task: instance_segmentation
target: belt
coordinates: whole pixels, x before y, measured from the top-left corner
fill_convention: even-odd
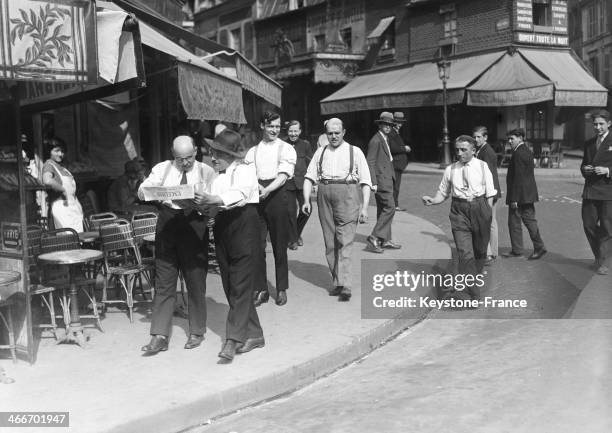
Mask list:
[[[195,213],[195,215],[199,215],[200,214],[196,211],[191,209],[177,209],[171,208],[167,206],[163,206],[163,211],[168,211],[166,212],[170,213],[175,216],[179,215],[182,216],[189,216],[193,213]]]
[[[480,196],[472,197],[465,199],[466,198],[453,197],[452,199],[453,201],[464,202],[469,202],[481,200],[487,199],[486,198],[485,194]]]
[[[348,180],[324,179],[320,179],[319,182],[326,185],[333,184],[356,184],[359,182],[356,180]]]

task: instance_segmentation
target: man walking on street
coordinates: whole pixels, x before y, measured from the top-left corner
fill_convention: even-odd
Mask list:
[[[296,153],[293,147],[279,138],[281,123],[280,114],[266,110],[262,117],[261,127],[263,131],[263,138],[260,143],[249,150],[245,158],[246,163],[255,163],[260,192],[258,210],[261,226],[261,250],[259,254],[258,273],[255,301],[256,306],[269,301],[269,296],[266,269],[266,255],[265,250],[267,233],[270,233],[275,265],[276,289],[277,293],[276,304],[280,306],[285,305],[287,301],[286,291],[288,287],[288,258],[287,254],[289,227],[287,196],[284,183],[293,176],[296,159]]]
[[[535,208],[534,204],[539,198],[534,172],[534,157],[532,153],[524,142],[525,133],[523,129],[519,128],[508,132],[507,136],[513,151],[507,173],[507,188],[506,203],[509,207],[508,214],[508,223],[511,246],[511,251],[504,257],[523,257],[523,242],[521,220],[526,227],[534,247],[533,253],[529,256],[529,260],[536,260],[542,257],[547,251],[540,235],[535,213]]]
[[[609,112],[604,109],[592,115],[593,123],[596,134],[594,138],[585,142],[581,171],[585,181],[583,193],[582,212],[583,225],[586,236],[595,258],[595,267],[598,274],[606,275],[610,272],[605,260],[610,256],[609,245],[612,238],[612,182],[611,178],[612,164],[612,138],[610,134],[611,121]]]
[[[488,129],[484,126],[478,126],[473,129],[473,138],[475,139],[477,148],[475,157],[486,162],[492,174],[494,184],[497,194],[493,199],[492,206],[492,216],[490,238],[487,250],[487,260],[484,265],[490,265],[498,257],[498,230],[496,214],[496,209],[498,200],[501,196],[497,168],[497,154],[488,143]]]
[[[399,133],[401,128],[405,122],[404,113],[402,112],[395,112],[393,115],[394,125],[388,136],[390,149],[393,160],[393,165],[395,173],[395,177],[393,187],[393,196],[395,203],[395,211],[404,211],[407,209],[399,207],[399,194],[403,172],[408,163],[408,155],[411,151],[410,146],[406,145],[404,141]]]
[[[385,249],[398,249],[402,246],[392,241],[392,224],[395,211],[395,203],[393,195],[395,172],[392,162],[393,158],[390,150],[388,137],[394,124],[393,115],[389,112],[383,112],[375,122],[380,130],[373,136],[368,145],[367,160],[370,171],[377,208],[377,221],[371,234],[367,239],[366,250],[375,253],[383,253]]]
[[[486,163],[474,157],[476,149],[475,141],[471,136],[461,135],[455,139],[455,150],[459,160],[446,168],[442,180],[434,197],[426,196],[421,197],[424,205],[429,206],[439,204],[451,196],[452,200],[449,218],[459,260],[459,272],[465,275],[475,275],[481,272],[483,267],[490,235],[491,211],[493,200],[497,193],[493,181],[492,175]],[[471,299],[477,300],[481,297],[477,286],[471,286],[468,290]]]
[[[330,296],[339,296],[339,301],[348,301],[351,296],[351,281],[352,273],[351,252],[357,224],[367,222],[368,214],[368,206],[371,186],[370,173],[365,156],[360,149],[344,141],[345,131],[341,119],[333,118],[326,123],[326,132],[330,144],[317,149],[308,167],[304,184],[304,203],[301,210],[309,215],[311,211],[310,197],[313,184],[318,184],[317,200],[319,217],[323,233],[326,257],[333,281],[334,289],[330,291]]]
[[[296,250],[298,247],[303,245],[301,234],[310,216],[302,212],[303,200],[303,190],[304,178],[308,165],[312,159],[313,151],[309,142],[299,138],[302,131],[300,121],[294,120],[289,122],[288,133],[288,143],[292,145],[296,153],[296,163],[293,178],[287,180],[286,186],[288,197],[289,225],[289,249]]]
[[[189,337],[184,347],[188,349],[198,347],[204,339],[206,328],[206,302],[205,297],[208,260],[208,218],[193,209],[191,202],[167,200],[161,203],[156,230],[156,256],[155,263],[156,277],[150,333],[152,337],[150,343],[141,348],[148,356],[167,350],[176,297],[179,269],[185,278],[188,295],[188,313]],[[197,150],[192,138],[182,134],[174,139],[172,149],[174,160],[162,162],[153,167],[151,174],[144,180],[138,191],[139,199],[144,200],[143,188],[153,186],[170,186],[202,184],[209,187],[215,174],[212,168],[196,160]]]

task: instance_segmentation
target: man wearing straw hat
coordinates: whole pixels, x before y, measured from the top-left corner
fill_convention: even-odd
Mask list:
[[[392,241],[391,230],[392,223],[395,212],[395,203],[393,195],[394,183],[396,174],[392,163],[393,159],[389,145],[389,135],[394,125],[393,113],[387,112],[381,112],[379,119],[374,122],[378,124],[379,131],[372,137],[368,145],[367,160],[370,172],[377,208],[377,221],[371,234],[367,239],[366,250],[375,253],[383,253],[385,249],[400,249],[400,245]]]
[[[400,129],[406,121],[403,112],[393,112],[394,125],[389,134],[389,145],[392,157],[395,174],[393,189],[393,196],[395,203],[395,211],[404,211],[407,209],[399,207],[399,194],[403,172],[408,164],[408,153],[411,152],[411,147],[406,144],[399,133]]]

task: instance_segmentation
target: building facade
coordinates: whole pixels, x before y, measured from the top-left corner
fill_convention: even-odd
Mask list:
[[[508,130],[518,127],[525,128],[528,140],[537,147],[559,141],[569,146],[582,139],[574,137],[565,126],[575,118],[584,118],[584,111],[607,104],[607,94],[569,48],[567,0],[506,0],[493,2],[485,0],[448,1],[444,0],[412,0],[405,1],[367,2],[365,13],[368,51],[361,71],[355,79],[338,91],[321,101],[322,113],[347,118],[347,128],[366,130],[361,133],[368,137],[376,130],[373,121],[382,110],[403,111],[410,119],[403,133],[412,144],[416,159],[437,160],[440,156],[439,143],[441,138],[444,98],[437,63],[443,58],[451,71],[447,81],[448,124],[451,137],[470,132],[473,126],[484,125],[488,127],[490,141],[502,142]]]

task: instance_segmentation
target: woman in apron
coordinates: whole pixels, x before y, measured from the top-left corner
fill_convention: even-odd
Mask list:
[[[78,232],[83,232],[83,213],[81,205],[76,196],[76,184],[72,175],[66,168],[61,165],[65,154],[65,145],[60,139],[52,138],[47,148],[48,158],[43,167],[43,183],[51,188],[49,192],[49,199],[51,215],[53,218],[55,229],[64,228],[71,228]]]

